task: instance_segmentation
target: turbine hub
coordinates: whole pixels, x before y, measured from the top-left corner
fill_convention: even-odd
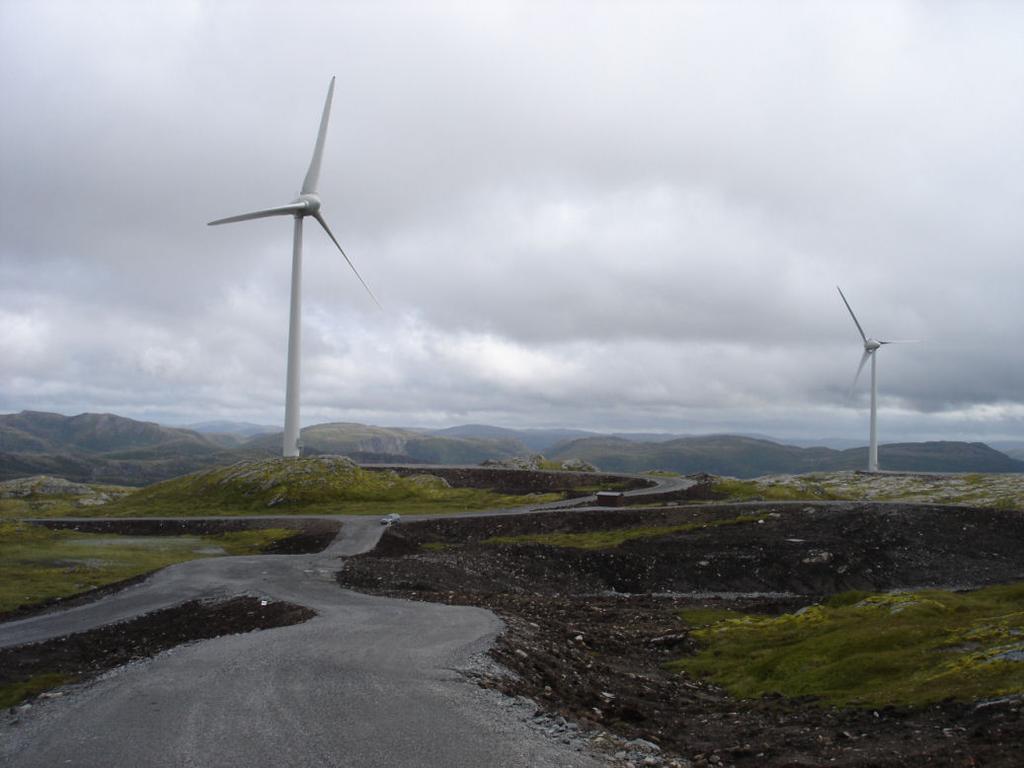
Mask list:
[[[880,348],[881,344],[879,341],[872,338],[866,340],[864,346],[866,351],[870,351],[872,352]]]
[[[320,198],[314,193],[308,193],[300,195],[294,202],[304,203],[306,207],[305,210],[298,212],[297,215],[303,216],[316,214],[319,210],[321,206]]]

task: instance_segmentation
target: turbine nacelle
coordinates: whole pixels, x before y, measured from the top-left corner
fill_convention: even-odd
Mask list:
[[[866,352],[873,352],[878,349],[884,343],[872,338],[867,338],[864,343],[864,348]]]
[[[305,193],[300,195],[293,202],[297,204],[301,203],[306,207],[296,211],[294,215],[299,216],[316,215],[319,211],[321,207],[321,201],[318,195],[314,193]]]

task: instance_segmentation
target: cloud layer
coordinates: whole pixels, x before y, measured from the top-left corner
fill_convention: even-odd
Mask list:
[[[6,104],[0,143],[0,410],[109,411],[174,423],[224,417],[276,423],[282,419],[291,222],[278,218],[207,229],[210,219],[290,201],[305,174],[328,79],[339,77],[320,188],[327,220],[386,308],[378,312],[321,232],[306,226],[303,419],[430,425],[486,421],[518,426],[765,432],[782,436],[859,436],[866,431],[866,380],[848,397],[861,342],[833,287],[840,283],[869,335],[923,340],[879,353],[883,439],[1024,436],[1021,287],[1024,195],[1024,9],[1007,3],[363,4],[308,3],[299,15],[270,3],[64,3],[45,0],[0,5],[0,84]]]

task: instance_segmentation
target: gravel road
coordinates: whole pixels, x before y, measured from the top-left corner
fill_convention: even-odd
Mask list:
[[[381,598],[339,589],[333,577],[345,558],[375,546],[383,530],[376,518],[346,517],[337,540],[317,555],[235,557],[193,561],[164,569],[144,582],[96,602],[0,625],[0,647],[27,643],[89,629],[197,598],[248,594],[305,605],[319,614],[304,624],[192,643],[119,669],[57,697],[43,699],[3,716],[0,763],[13,768],[72,766],[113,768],[147,766],[274,766],[454,766],[594,766],[606,763],[584,751],[578,742],[551,738],[527,722],[532,712],[476,685],[462,673],[473,668],[501,629],[501,621],[488,610]]]

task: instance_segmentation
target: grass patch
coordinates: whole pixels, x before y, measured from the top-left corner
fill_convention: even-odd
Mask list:
[[[73,681],[75,677],[59,673],[46,673],[33,676],[30,680],[0,684],[0,709],[8,708],[14,706],[25,699],[35,696],[45,691]]]
[[[649,538],[657,538],[672,534],[708,528],[755,522],[762,518],[751,515],[742,515],[734,518],[718,520],[693,522],[664,526],[635,527],[603,531],[572,533],[529,534],[514,536],[499,536],[486,539],[483,544],[538,544],[566,548],[589,549],[607,549],[616,547],[629,540]]]
[[[117,498],[134,492],[138,489],[118,486],[90,484],[93,493],[83,494],[31,494],[27,496],[0,498],[0,519],[7,519],[31,517],[40,518],[105,514],[106,504],[97,503],[98,499],[107,497]]]
[[[782,501],[805,500],[809,501],[822,500],[830,500],[839,498],[814,479],[794,477],[793,484],[774,483],[740,480],[732,478],[718,478],[711,484],[711,490],[723,494],[728,501],[744,501],[755,500]]]
[[[393,472],[366,470],[338,457],[311,457],[302,459],[250,461],[173,479],[147,487],[105,506],[102,514],[113,516],[183,516],[272,514],[341,514],[374,515],[397,511],[407,514],[426,514],[535,504],[564,499],[563,493],[512,495],[468,488],[451,488],[440,478],[429,475],[402,477]]]
[[[689,609],[680,612],[680,617],[688,627],[695,628],[707,627],[724,621],[730,619],[743,618],[745,614],[729,609],[703,608]]]
[[[62,598],[137,576],[173,564],[203,557],[257,553],[270,543],[294,535],[295,531],[286,529],[258,529],[203,536],[127,536],[86,533],[69,530],[53,530],[25,523],[0,522],[0,613],[56,598]]]
[[[1024,693],[1024,582],[991,587],[969,593],[934,591],[873,595],[852,593],[836,596],[827,603],[777,617],[747,615],[724,617],[692,632],[705,648],[697,655],[672,662],[669,667],[713,680],[739,698],[753,698],[775,691],[789,697],[814,696],[829,704],[861,706],[907,705],[920,706],[950,698],[966,701]]]

